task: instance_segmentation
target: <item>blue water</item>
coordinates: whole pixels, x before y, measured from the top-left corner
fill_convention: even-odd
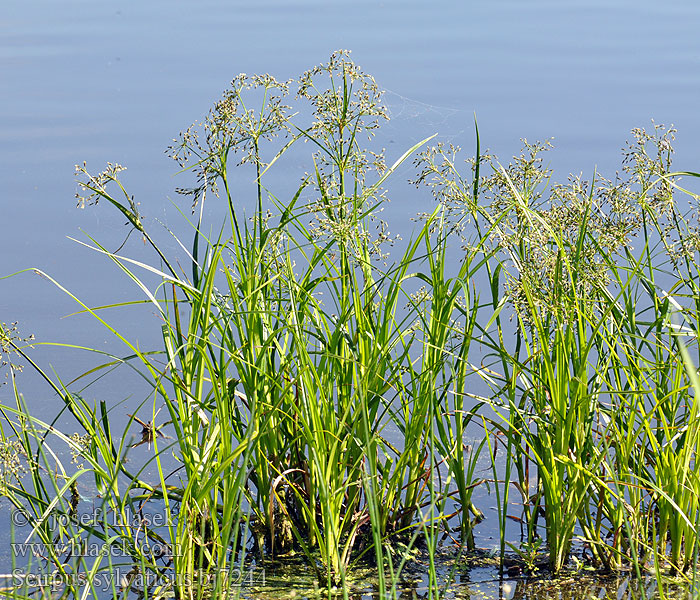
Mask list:
[[[556,150],[547,158],[561,180],[570,172],[592,175],[594,168],[611,177],[620,166],[619,152],[633,126],[649,126],[652,120],[678,126],[677,168],[700,170],[700,4],[693,0],[590,2],[520,1],[462,2],[384,1],[324,2],[320,1],[190,2],[155,0],[147,3],[82,0],[4,0],[0,26],[0,141],[1,225],[0,275],[33,266],[49,272],[91,304],[134,297],[134,290],[102,259],[65,238],[82,237],[81,227],[117,248],[124,231],[121,219],[106,209],[78,211],[74,202],[73,165],[84,160],[97,171],[109,160],[129,166],[125,179],[147,217],[176,221],[174,165],[162,153],[175,134],[203,115],[237,72],[269,72],[282,79],[297,75],[339,48],[351,48],[354,59],[384,87],[395,120],[388,130],[387,148],[395,154],[424,135],[437,132],[473,150],[473,115],[477,116],[483,145],[505,160],[518,150],[522,136],[532,140],[553,137]],[[23,330],[54,341],[76,334],[85,343],[110,337],[73,319],[56,319],[75,310],[75,305],[34,274],[0,281],[0,320],[21,322]],[[391,209],[409,216],[421,208],[423,198],[402,193]]]
[[[124,220],[105,206],[80,211],[75,206],[74,164],[84,161],[97,172],[109,161],[128,165],[124,179],[153,228],[181,222],[175,206],[188,207],[174,192],[176,167],[162,152],[176,134],[204,114],[236,74],[269,72],[282,80],[300,74],[341,47],[353,50],[353,58],[383,86],[393,119],[378,136],[392,159],[418,140],[436,132],[472,152],[474,115],[478,120],[482,144],[505,161],[520,148],[520,139],[554,139],[555,149],[546,159],[561,181],[571,172],[592,176],[594,169],[611,178],[620,168],[620,151],[633,127],[649,126],[653,120],[678,127],[676,168],[700,171],[700,5],[696,0],[547,1],[543,0],[441,1],[284,1],[164,0],[113,2],[98,0],[2,0],[0,24],[0,276],[34,266],[46,272],[93,306],[140,297],[137,289],[103,257],[67,239],[67,235],[86,241],[84,230],[115,250],[125,238]],[[109,333],[85,315],[63,318],[80,307],[46,280],[31,272],[0,281],[0,322],[20,321],[20,330],[41,340],[81,344],[119,353],[124,350]],[[157,347],[160,330],[153,318],[146,327],[142,312],[106,311],[109,321],[146,347]],[[67,380],[85,370],[85,354],[51,347],[35,350],[43,365],[52,365]],[[426,196],[403,185],[388,211],[406,236],[412,214],[426,209]],[[104,380],[98,398],[137,404],[145,399],[139,387],[125,389],[122,377]],[[44,385],[27,376],[21,383],[30,402],[40,406],[56,401]],[[143,252],[135,238],[127,247],[130,256]],[[7,401],[9,388],[0,388],[0,400]]]
[[[129,166],[123,178],[152,228],[163,232],[160,222],[175,229],[183,221],[176,208],[187,210],[188,203],[174,193],[176,165],[162,152],[176,134],[204,114],[236,74],[269,72],[285,80],[325,60],[337,48],[351,48],[354,58],[385,89],[392,120],[378,135],[391,161],[418,140],[435,133],[474,152],[474,116],[478,120],[482,145],[505,161],[520,149],[520,139],[554,139],[555,149],[546,156],[558,179],[580,172],[590,177],[595,169],[611,178],[620,167],[620,150],[633,127],[651,125],[651,119],[678,127],[677,168],[700,171],[700,6],[695,0],[590,2],[520,1],[463,2],[369,1],[340,2],[267,0],[246,3],[215,0],[193,3],[157,0],[146,3],[85,0],[2,0],[0,30],[0,276],[33,266],[51,275],[91,307],[140,298],[140,292],[104,257],[69,240],[69,236],[88,242],[84,232],[94,235],[111,250],[119,247],[125,236],[124,218],[105,205],[78,211],[75,206],[74,164],[86,161],[90,170],[100,171],[108,160]],[[45,279],[31,272],[0,281],[0,322],[19,321],[20,331],[46,341],[79,344],[121,354],[124,346],[86,314],[63,319],[81,307]],[[160,329],[151,311],[105,311],[108,322],[145,348],[160,347]],[[395,180],[387,213],[393,233],[410,234],[411,216],[427,207],[429,196]],[[43,366],[55,368],[67,382],[97,361],[81,352],[49,347],[34,351]],[[92,399],[126,400],[129,407],[145,399],[146,389],[126,386],[122,373],[87,395]],[[44,384],[27,376],[20,382],[30,402],[49,405],[54,399]],[[149,256],[134,235],[124,251],[130,256]],[[297,181],[303,170],[281,174]],[[397,177],[408,178],[413,173],[406,167]],[[0,386],[0,400],[10,391]]]

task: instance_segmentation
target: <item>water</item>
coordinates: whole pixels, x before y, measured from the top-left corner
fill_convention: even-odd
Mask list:
[[[483,146],[505,159],[519,150],[521,137],[531,140],[553,137],[556,150],[547,157],[560,180],[570,172],[613,176],[620,166],[620,150],[633,127],[650,125],[651,119],[678,127],[676,167],[700,172],[700,37],[700,4],[692,0],[578,1],[420,2],[416,0],[347,3],[314,1],[192,2],[106,3],[92,0],[36,1],[4,0],[0,28],[0,236],[0,276],[33,266],[47,272],[91,306],[138,298],[138,292],[105,258],[67,239],[67,235],[87,241],[81,229],[95,235],[109,248],[116,249],[124,239],[123,219],[104,206],[80,211],[75,208],[73,166],[85,160],[94,171],[110,161],[128,165],[124,179],[146,216],[173,226],[180,221],[173,203],[187,207],[175,194],[175,166],[162,152],[174,136],[205,113],[236,73],[269,72],[282,79],[301,74],[339,48],[352,49],[354,59],[386,89],[392,120],[379,135],[391,158],[434,131],[471,152],[474,146],[473,119],[477,117]],[[62,318],[80,308],[45,279],[30,272],[0,282],[0,322],[20,321],[20,330],[44,340],[82,344],[118,353],[123,350],[110,333],[85,315]],[[81,352],[52,348],[37,348],[42,364],[54,366],[66,380],[84,371],[90,360]],[[142,313],[107,311],[111,323],[149,348],[158,344],[159,327],[145,327]],[[410,226],[409,216],[426,208],[427,196],[404,186],[394,196],[389,215],[397,220],[401,234]],[[124,389],[123,379],[105,379],[99,399],[137,403],[145,399],[139,387]],[[26,377],[21,386],[33,404],[51,411],[53,398],[42,384]],[[8,387],[0,388],[0,398],[7,399]],[[141,251],[131,240],[130,253]]]
[[[393,156],[425,134],[437,132],[473,151],[473,115],[477,115],[483,144],[504,159],[517,152],[522,136],[531,140],[554,137],[557,150],[548,157],[562,180],[570,172],[614,174],[619,167],[619,151],[632,127],[650,125],[650,120],[678,126],[677,167],[700,171],[700,114],[695,110],[700,93],[700,5],[691,0],[595,2],[516,1],[431,3],[408,1],[335,3],[266,1],[253,3],[209,1],[201,3],[161,2],[114,4],[81,0],[63,2],[5,0],[0,30],[0,178],[2,185],[2,274],[33,266],[47,271],[91,304],[129,298],[133,290],[102,259],[66,239],[68,235],[82,238],[81,227],[117,248],[123,235],[122,220],[109,210],[75,210],[73,165],[84,160],[95,171],[111,160],[129,166],[126,181],[147,216],[171,222],[178,218],[172,207],[175,168],[162,151],[178,132],[203,115],[237,72],[270,72],[282,79],[297,75],[339,48],[351,48],[355,60],[387,90],[394,121],[385,142]],[[23,330],[51,340],[104,341],[110,336],[61,317],[76,306],[36,276],[0,281],[0,309],[3,321],[21,320]],[[394,201],[392,211],[410,214],[420,209],[426,198],[415,193]]]

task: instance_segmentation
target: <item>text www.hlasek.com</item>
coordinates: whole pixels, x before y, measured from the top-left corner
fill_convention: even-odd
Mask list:
[[[70,541],[65,543],[55,543],[51,545],[51,553],[45,543],[37,542],[12,543],[12,551],[15,558],[33,558],[45,557],[50,554],[56,556],[87,557],[97,557],[109,555],[114,558],[130,558],[133,554],[129,548],[114,544],[107,544],[100,542]],[[168,544],[149,541],[140,546],[141,553],[154,559],[170,557],[170,548]]]

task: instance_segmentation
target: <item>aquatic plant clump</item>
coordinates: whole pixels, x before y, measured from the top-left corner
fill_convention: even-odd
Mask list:
[[[696,457],[700,436],[697,414],[698,230],[675,198],[699,199],[679,186],[682,173],[671,172],[673,129],[635,130],[624,157],[624,180],[570,178],[566,184],[552,184],[542,158],[549,144],[530,144],[506,167],[479,149],[461,171],[458,149],[424,140],[394,158],[368,148],[387,116],[379,87],[342,51],[294,81],[279,82],[270,76],[238,76],[206,117],[176,138],[167,151],[193,182],[178,189],[193,200],[192,242],[179,241],[185,257],[164,250],[120,180],[117,163],[95,176],[79,165],[80,206],[105,201],[122,213],[155,253],[154,265],[90,243],[135,282],[159,320],[163,347],[147,351],[112,327],[104,310],[91,308],[56,283],[125,344],[126,353],[90,369],[80,379],[80,393],[32,360],[28,344],[3,325],[1,352],[17,354],[44,378],[73,419],[78,432],[64,432],[30,411],[18,390],[15,364],[7,364],[14,403],[2,405],[2,491],[31,526],[31,536],[46,548],[33,568],[62,576],[67,594],[96,593],[99,576],[121,570],[123,577],[112,583],[112,593],[174,593],[179,598],[236,594],[246,575],[275,561],[303,559],[329,592],[338,585],[347,593],[356,569],[372,568],[380,597],[396,597],[405,565],[425,551],[431,594],[444,590],[435,562],[441,540],[475,551],[483,507],[474,506],[474,489],[487,485],[497,505],[501,564],[518,556],[526,573],[546,565],[557,573],[571,560],[595,569],[693,573],[697,562],[700,491]],[[410,157],[416,162],[415,184],[430,187],[437,203],[400,250],[379,217],[390,176]],[[149,384],[150,395],[130,413],[126,430],[115,430],[114,407],[88,401],[85,381],[117,366],[136,370]],[[274,195],[274,169],[290,153],[306,149],[308,169],[290,196]],[[82,519],[84,491],[90,489],[97,519]],[[521,539],[506,539],[508,518],[522,523]],[[252,198],[238,198],[239,181],[252,181]],[[106,550],[96,557],[74,549],[95,543]],[[212,203],[217,220],[209,224],[204,206]],[[514,515],[512,496],[517,493],[520,510]],[[18,594],[31,593],[26,579]]]

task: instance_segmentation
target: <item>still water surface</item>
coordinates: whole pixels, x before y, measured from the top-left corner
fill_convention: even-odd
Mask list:
[[[2,0],[0,34],[0,276],[33,266],[48,272],[92,306],[136,298],[139,293],[104,260],[66,237],[85,238],[80,229],[95,235],[110,248],[117,248],[125,233],[122,219],[103,206],[82,211],[75,209],[73,167],[84,160],[96,172],[108,161],[128,165],[125,181],[147,217],[174,227],[181,221],[175,206],[187,207],[173,192],[175,166],[162,152],[176,134],[204,114],[236,73],[271,73],[281,80],[298,75],[341,47],[353,50],[353,58],[384,87],[393,120],[378,137],[392,159],[418,140],[435,133],[470,150],[474,147],[473,118],[477,117],[483,145],[505,160],[518,151],[521,139],[553,139],[556,149],[547,157],[559,180],[571,172],[591,176],[595,169],[611,178],[620,167],[620,150],[633,127],[650,125],[652,120],[678,127],[676,167],[700,172],[700,4],[695,0],[546,1],[494,0],[489,2],[396,0],[339,2],[266,0],[251,2],[157,0],[119,3],[91,0]],[[0,281],[0,321],[19,321],[21,330],[42,340],[61,341],[120,351],[110,334],[82,316],[63,318],[78,307],[44,279],[31,272]],[[405,187],[395,196],[388,214],[401,234],[409,235],[411,215],[426,208],[427,196]],[[116,327],[139,339],[142,347],[157,346],[160,329],[126,313],[109,315]],[[81,353],[38,347],[37,353],[67,378],[86,369]],[[22,387],[32,403],[49,408],[51,397],[43,387],[27,378]],[[122,400],[138,392],[106,379],[102,399]]]
[[[694,0],[545,1],[435,2],[404,0],[338,2],[265,0],[253,2],[159,0],[117,3],[89,0],[3,0],[0,35],[0,202],[3,244],[0,250],[0,275],[28,267],[40,267],[94,304],[133,297],[133,290],[100,258],[71,242],[65,236],[81,237],[80,228],[118,245],[124,232],[121,220],[105,208],[83,211],[75,210],[73,165],[84,160],[97,172],[108,160],[129,166],[126,180],[146,216],[169,223],[179,220],[172,205],[175,167],[162,152],[175,135],[205,113],[236,73],[270,72],[279,78],[294,77],[340,48],[352,49],[354,59],[388,91],[387,100],[394,118],[382,141],[394,155],[434,131],[472,150],[474,144],[473,117],[477,116],[483,145],[505,160],[519,150],[520,138],[532,140],[553,137],[557,149],[547,157],[561,180],[570,172],[592,175],[594,168],[611,177],[619,167],[620,150],[632,127],[650,125],[651,120],[678,126],[677,168],[700,171],[700,4]],[[108,337],[100,331],[86,330],[79,319],[57,319],[76,308],[43,279],[28,275],[0,282],[0,313],[4,322],[19,320],[23,329],[44,339],[88,342]],[[391,206],[402,227],[426,200],[419,194],[402,194]]]

